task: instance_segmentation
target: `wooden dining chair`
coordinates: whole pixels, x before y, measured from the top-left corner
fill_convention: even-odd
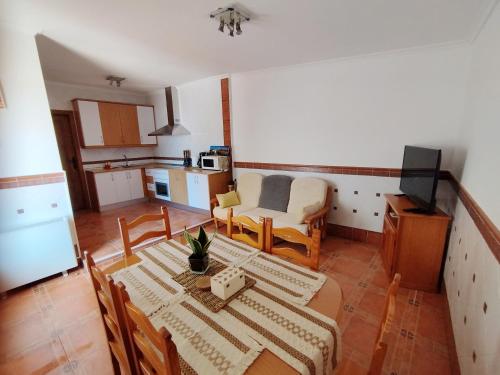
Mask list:
[[[136,372],[149,375],[155,374],[162,375],[181,375],[180,362],[176,347],[172,340],[171,335],[164,326],[157,331],[150,321],[139,308],[132,303],[123,283],[119,282],[116,287],[117,287],[119,298],[119,303],[125,314],[125,325],[129,339],[132,344],[132,352]]]
[[[243,242],[251,246],[261,250],[264,250],[265,235],[264,230],[265,232],[265,219],[261,217],[258,223],[254,221],[249,217],[243,215],[234,217],[232,208],[229,208],[227,214],[227,237],[239,241]],[[244,232],[245,228],[249,230],[257,235],[257,240],[248,234]],[[239,232],[235,233],[234,225],[239,227]]]
[[[97,268],[91,255],[85,252],[84,256],[98,303],[105,330],[108,343],[110,348],[113,369],[115,375],[123,374],[132,375],[136,374],[135,368],[131,365],[130,358],[132,358],[132,349],[125,326],[125,321],[123,312],[120,308],[119,300],[117,290],[112,279]]]
[[[387,351],[388,343],[388,336],[390,332],[395,313],[397,292],[399,287],[401,277],[400,273],[396,273],[387,291],[385,299],[384,309],[375,344],[368,374],[371,375],[380,375],[382,372],[383,365]]]
[[[124,248],[125,256],[132,256],[132,248],[145,241],[152,238],[163,237],[168,240],[172,238],[168,210],[166,206],[161,206],[161,214],[146,214],[140,216],[128,223],[123,216],[118,219]],[[164,230],[149,231],[144,233],[132,241],[130,238],[130,230],[146,222],[158,221],[162,220],[164,224]]]
[[[265,218],[265,230],[264,228],[265,237],[264,249],[271,254],[290,258],[305,266],[309,267],[313,270],[319,270],[319,261],[321,237],[321,230],[316,228],[312,229],[312,236],[307,236],[296,229],[287,227],[281,228],[273,228],[271,218]],[[288,242],[305,245],[307,251],[305,256],[302,252],[290,247],[274,247],[274,238],[276,237],[280,238]]]

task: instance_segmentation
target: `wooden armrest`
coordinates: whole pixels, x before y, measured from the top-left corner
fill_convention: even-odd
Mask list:
[[[210,201],[210,205],[214,207],[218,206],[219,205],[218,202],[217,198],[212,198]]]
[[[304,219],[304,223],[309,224],[310,224],[321,218],[323,216],[328,213],[329,207],[326,206],[324,207],[315,213],[308,216]]]

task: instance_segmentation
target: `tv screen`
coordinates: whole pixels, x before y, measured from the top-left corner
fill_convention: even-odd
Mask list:
[[[435,207],[435,196],[439,175],[441,156],[441,150],[425,148],[413,146],[405,146],[404,156],[400,184],[400,190],[404,193],[417,205],[419,209],[425,212],[432,213]]]

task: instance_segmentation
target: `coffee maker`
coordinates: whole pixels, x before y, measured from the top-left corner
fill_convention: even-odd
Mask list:
[[[191,151],[189,150],[183,150],[183,166],[186,167],[191,167],[192,165]]]

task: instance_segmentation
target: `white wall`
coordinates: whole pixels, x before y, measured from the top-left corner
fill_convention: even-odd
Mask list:
[[[455,208],[453,227],[449,243],[444,276],[458,357],[462,374],[497,374],[500,366],[500,266],[463,204],[459,200]],[[500,224],[500,201],[498,194],[500,183],[500,154],[499,150],[500,128],[500,7],[497,5],[490,18],[477,38],[472,44],[470,52],[472,56],[468,80],[465,110],[455,161],[457,178],[461,179],[461,183],[498,228]]]
[[[2,51],[0,55],[0,83],[7,108],[0,109],[0,177],[41,174],[58,171],[62,169],[46,93],[35,40],[33,36],[11,28],[0,24],[0,44]]]
[[[72,105],[71,100],[75,98],[79,98],[99,100],[104,100],[140,104],[145,104],[148,102],[146,94],[127,91],[119,88],[111,88],[107,89],[96,87],[77,85],[50,81],[46,81],[45,84],[48,98],[51,109],[64,110],[72,110]],[[87,161],[117,159],[122,159],[124,154],[131,158],[136,157],[149,157],[154,155],[154,147],[138,147],[136,148],[121,148],[91,149],[81,149],[82,160]]]
[[[500,199],[498,195],[500,187],[500,79],[500,7],[497,5],[488,22],[473,44],[471,51],[472,59],[467,90],[466,112],[463,123],[460,142],[462,150],[460,155],[459,166],[465,160],[461,182],[481,207],[498,227],[500,224]]]
[[[158,146],[155,150],[155,156],[171,156],[182,157],[184,149],[190,149],[194,164],[196,163],[199,152],[208,150],[210,145],[223,145],[221,96],[220,81],[221,77],[212,77],[177,86],[181,124],[190,131],[190,135],[168,136],[158,137]],[[164,89],[149,93],[149,103],[155,105],[155,115],[157,128],[167,124],[166,103]]]
[[[457,138],[457,127],[461,119],[464,100],[465,79],[468,63],[467,44],[444,47],[434,47],[342,60],[328,61],[235,74],[231,76],[232,123],[234,154],[235,160],[242,161],[386,167],[400,167],[403,155],[403,145],[408,144],[440,147],[444,149],[443,168],[448,167]]]

